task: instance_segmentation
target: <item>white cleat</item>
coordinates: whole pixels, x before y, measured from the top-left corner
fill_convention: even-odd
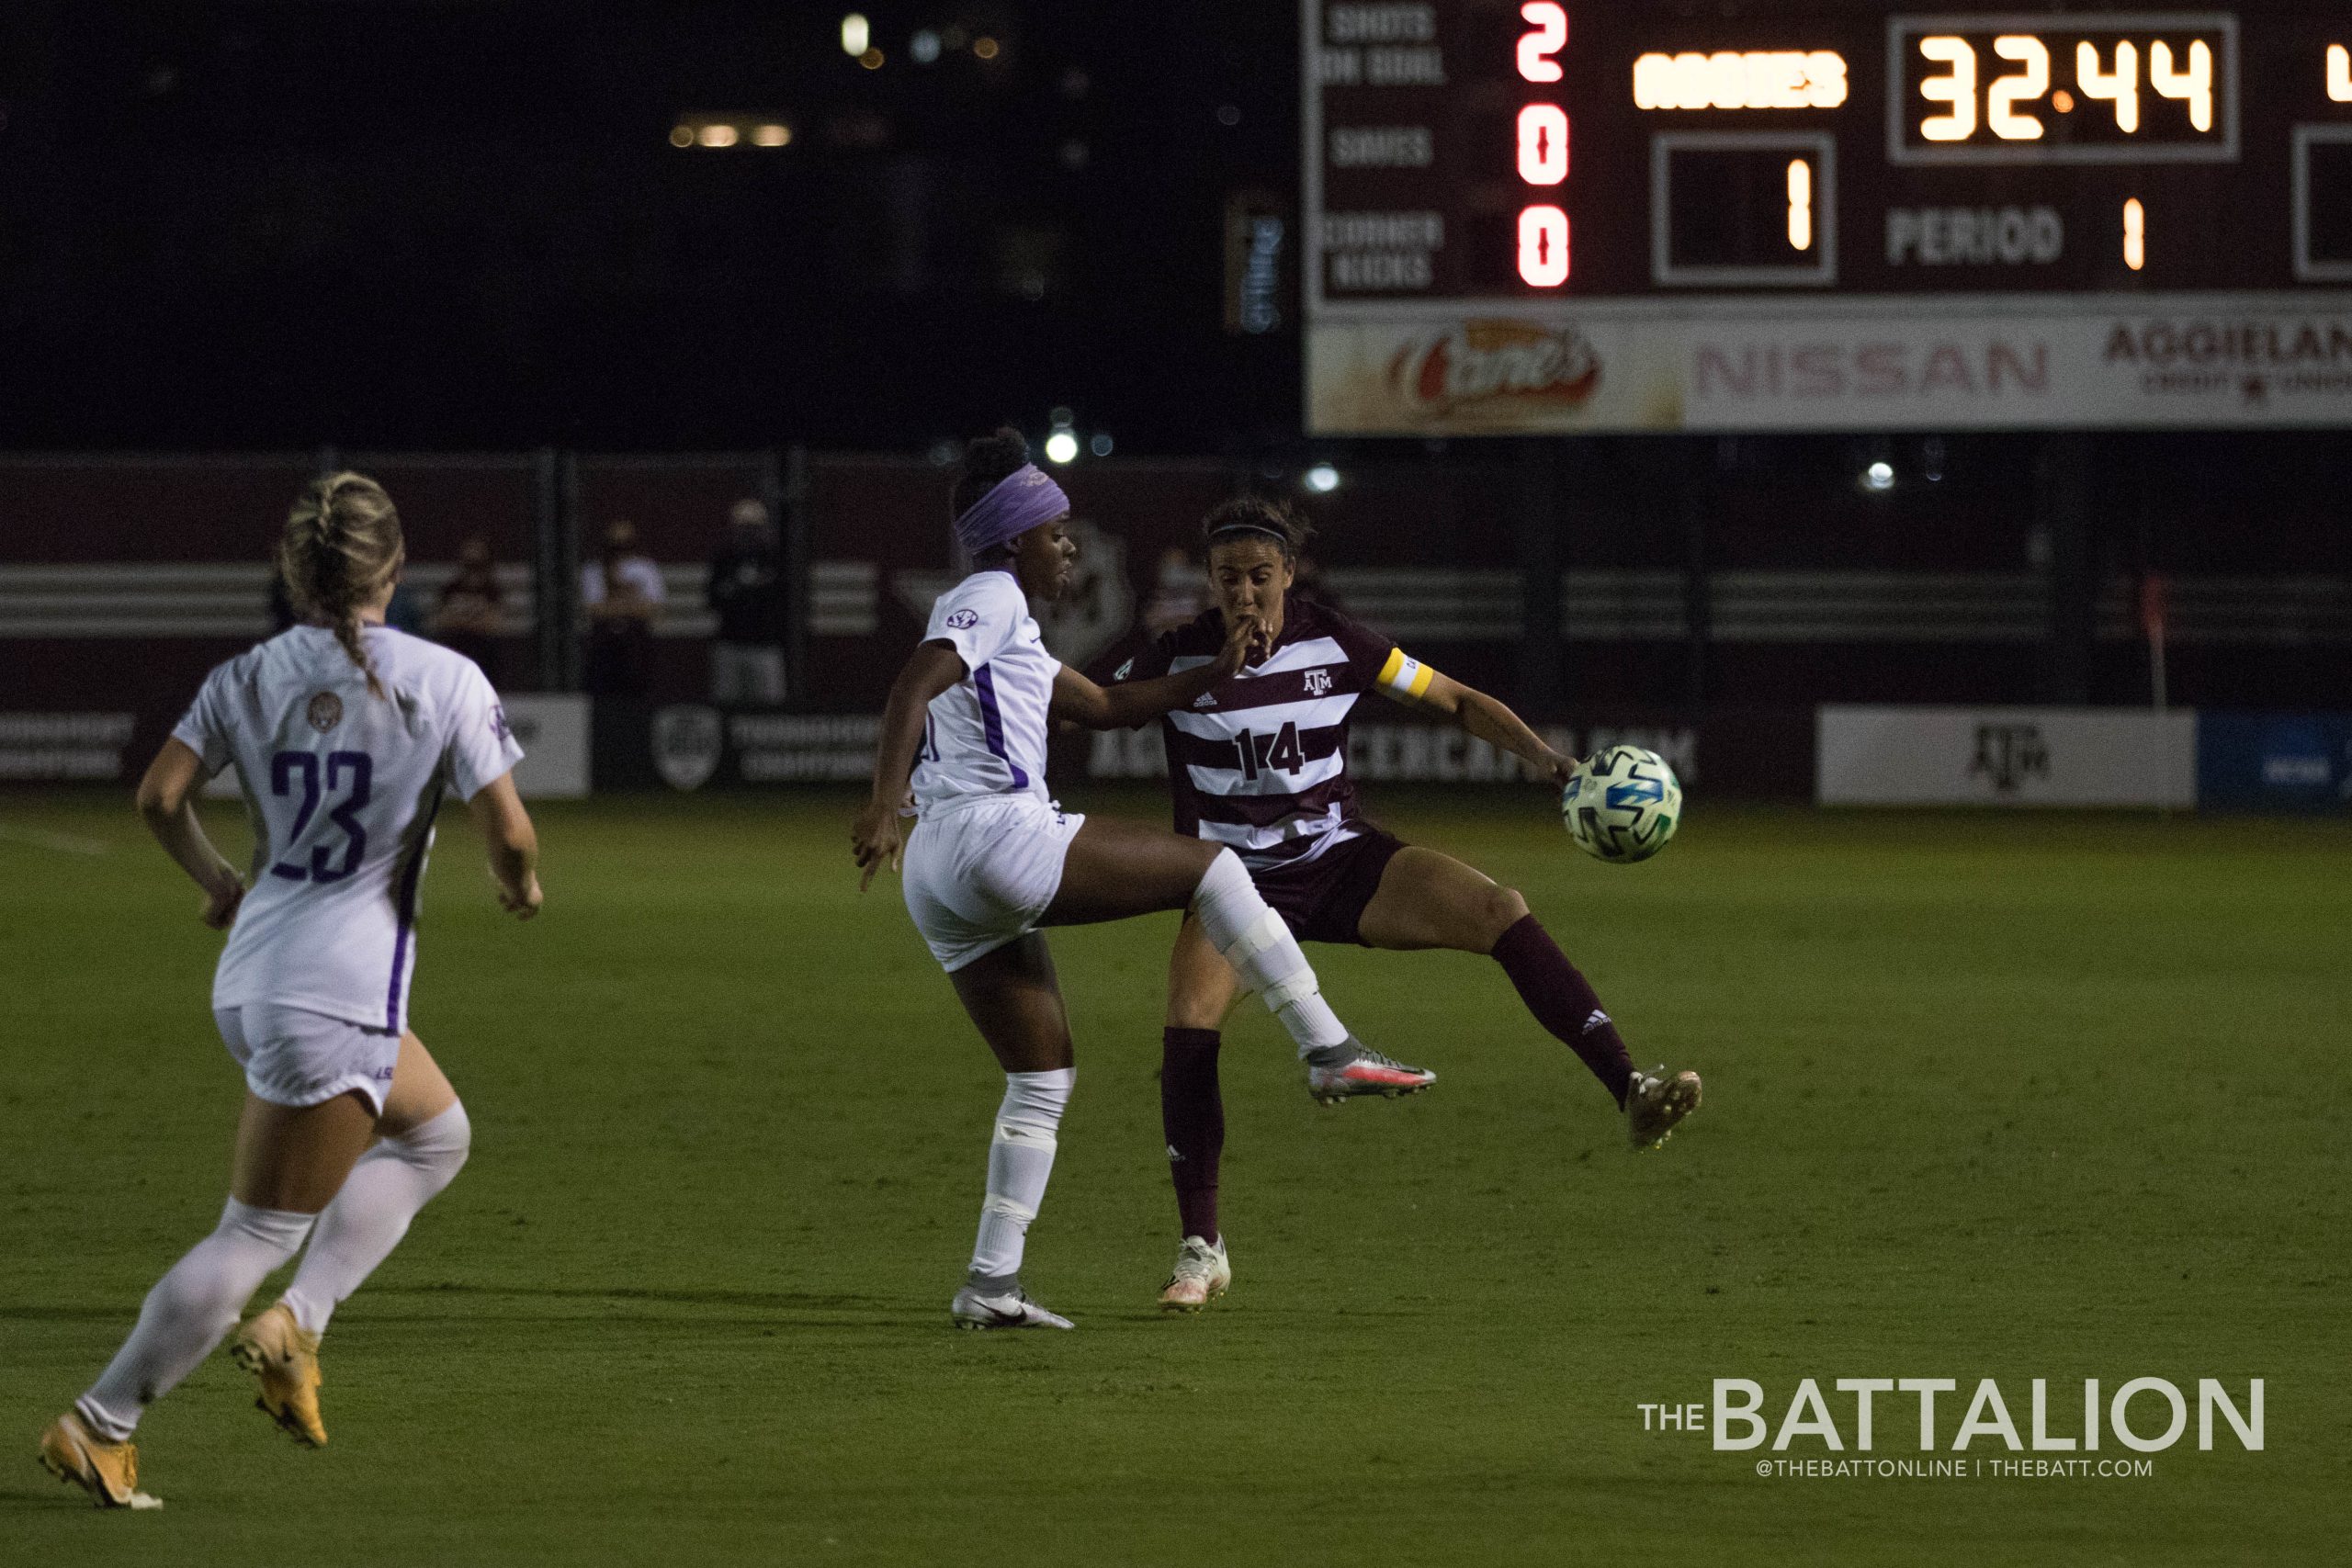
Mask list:
[[[1331,1066],[1307,1066],[1307,1087],[1311,1097],[1323,1105],[1337,1105],[1347,1099],[1368,1094],[1392,1098],[1420,1092],[1435,1082],[1435,1073],[1404,1064],[1351,1040],[1348,1043],[1353,1054],[1345,1062]]]
[[[1634,1151],[1656,1149],[1669,1137],[1681,1121],[1699,1107],[1703,1090],[1699,1074],[1688,1070],[1668,1074],[1662,1064],[1650,1075],[1636,1071],[1628,1087],[1624,1107],[1630,1140]]]
[[[1232,1280],[1232,1271],[1222,1237],[1214,1246],[1196,1235],[1183,1238],[1173,1270],[1158,1301],[1164,1312],[1196,1313],[1226,1293]]]
[[[1074,1327],[1072,1322],[1043,1307],[1018,1287],[999,1294],[987,1294],[968,1284],[959,1290],[951,1303],[951,1315],[957,1328],[971,1330],[1023,1328],[1051,1328],[1067,1330]]]

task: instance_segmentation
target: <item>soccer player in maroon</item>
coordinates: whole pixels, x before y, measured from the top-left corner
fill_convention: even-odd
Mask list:
[[[1302,942],[1351,942],[1385,950],[1450,948],[1493,956],[1537,1021],[1577,1053],[1620,1107],[1635,1149],[1656,1147],[1700,1102],[1702,1081],[1694,1072],[1640,1074],[1600,1000],[1515,891],[1437,850],[1405,844],[1362,817],[1346,767],[1348,726],[1356,699],[1368,691],[1431,709],[1563,784],[1574,768],[1499,701],[1437,673],[1347,616],[1289,592],[1307,525],[1285,507],[1250,497],[1220,504],[1204,523],[1214,609],[1160,637],[1120,671],[1121,680],[1160,677],[1211,664],[1223,644],[1226,616],[1251,616],[1264,627],[1263,655],[1163,720],[1177,830],[1227,846],[1239,857],[1266,900]],[[1162,1071],[1163,1122],[1183,1234],[1176,1268],[1159,1300],[1167,1310],[1196,1311],[1226,1292],[1232,1275],[1216,1217],[1217,1171],[1225,1133],[1217,1069],[1220,1025],[1238,994],[1233,973],[1188,916],[1171,953]],[[1390,1090],[1411,1093],[1434,1078],[1417,1072]]]

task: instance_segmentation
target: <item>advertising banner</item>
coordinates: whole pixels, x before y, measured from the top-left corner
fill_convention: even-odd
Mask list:
[[[2199,712],[2197,742],[2198,794],[2200,807],[2266,811],[2344,811],[2352,808],[2352,714],[2239,714]]]
[[[651,705],[605,700],[595,705],[593,730],[594,782],[598,792],[823,783],[863,784],[870,776],[879,720],[874,714],[826,716],[723,711],[700,705]],[[1687,788],[1703,788],[1719,796],[1802,798],[1811,790],[1812,715],[1807,709],[1761,709],[1570,721],[1537,727],[1549,741],[1572,757],[1616,744],[1641,745],[1664,756]],[[1527,784],[1532,776],[1517,760],[1449,725],[1368,722],[1351,727],[1350,773],[1366,784]],[[1164,778],[1167,766],[1159,726],[1151,723],[1133,730],[1057,733],[1049,745],[1048,780],[1057,788],[1079,782]],[[1702,732],[1713,749],[1702,767]]]
[[[1817,802],[1824,805],[1951,805],[2192,807],[2197,804],[2197,718],[2193,713],[2046,707],[1981,708],[1823,706],[1817,716]]]
[[[1860,299],[1727,315],[1626,301],[1595,301],[1577,310],[1464,306],[1432,310],[1406,306],[1319,317],[1308,331],[1307,423],[1316,434],[1429,436],[1622,431],[1807,431],[2066,427],[2352,425],[2352,314],[2338,297],[2154,296],[2133,299],[2070,300],[2064,311],[2039,311],[2015,299],[1928,298],[1881,311]]]
[[[598,791],[670,789],[687,793],[707,786],[863,782],[871,775],[878,715],[814,716],[722,709],[701,704],[650,705],[623,700],[605,700],[594,704],[592,745],[594,783]]]
[[[526,798],[579,798],[590,794],[590,702],[585,696],[518,694],[503,697],[502,708],[518,743],[525,749],[525,759],[514,771],[517,792]]]

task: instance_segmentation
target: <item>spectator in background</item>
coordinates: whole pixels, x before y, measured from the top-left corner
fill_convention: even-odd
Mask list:
[[[403,581],[397,583],[386,611],[385,625],[412,635],[423,635],[424,619],[416,592]],[[299,622],[292,600],[280,572],[274,566],[271,570],[267,604],[273,636],[283,632]]]
[[[404,581],[396,584],[386,612],[386,625],[393,629],[419,637],[424,637],[428,619],[420,593]]]
[[[601,555],[582,566],[582,601],[588,621],[586,689],[592,695],[642,696],[649,689],[650,648],[653,623],[665,594],[661,570],[654,561],[637,551],[634,525],[617,520],[607,526]]]
[[[496,577],[491,547],[485,539],[474,536],[460,546],[458,569],[442,589],[432,624],[432,634],[437,641],[474,660],[490,678],[494,688],[504,683],[499,666],[503,630],[503,592]]]
[[[1290,591],[1293,595],[1335,612],[1344,612],[1344,606],[1340,599],[1328,585],[1320,563],[1302,553],[1296,557],[1294,565],[1294,579]]]
[[[1186,626],[1208,607],[1206,573],[1184,547],[1172,546],[1162,553],[1153,591],[1146,604],[1143,617],[1147,632],[1154,637]]]
[[[778,705],[786,696],[784,649],[786,598],[782,556],[774,525],[763,502],[748,498],[734,503],[727,538],[709,562],[706,598],[719,625],[711,651],[711,701],[719,705]]]

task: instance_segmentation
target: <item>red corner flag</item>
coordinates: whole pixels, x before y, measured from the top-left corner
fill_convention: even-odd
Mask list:
[[[2166,595],[2165,579],[2153,570],[2143,574],[2140,583],[2139,608],[2141,625],[2150,650],[2150,667],[2153,705],[2159,710],[2165,708],[2168,702],[2165,653]]]
[[[2148,571],[2143,575],[2139,589],[2139,613],[2142,629],[2152,645],[2163,642],[2165,637],[2166,596],[2165,579],[2157,572]]]

